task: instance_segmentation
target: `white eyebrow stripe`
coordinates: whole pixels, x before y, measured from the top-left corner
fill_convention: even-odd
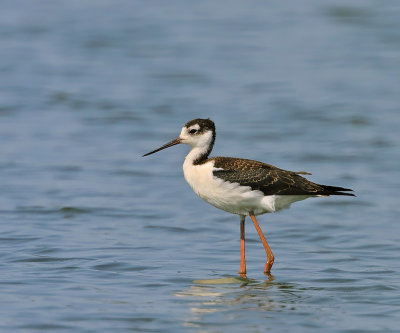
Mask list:
[[[200,125],[199,124],[195,124],[191,126],[188,128],[189,131],[193,129],[198,130],[200,129]]]

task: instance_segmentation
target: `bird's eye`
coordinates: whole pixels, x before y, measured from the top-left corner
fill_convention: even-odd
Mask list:
[[[197,130],[196,129],[192,129],[188,132],[191,134],[193,134],[197,132]]]

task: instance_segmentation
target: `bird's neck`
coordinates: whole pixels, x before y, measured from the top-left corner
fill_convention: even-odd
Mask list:
[[[205,146],[195,147],[192,148],[188,154],[185,159],[185,164],[197,165],[202,163],[206,161],[212,150],[214,142],[214,140],[212,140],[209,145]]]
[[[200,164],[205,161],[208,157],[211,151],[211,149],[206,149],[209,147],[193,147],[186,157],[185,160],[185,164],[197,165]]]

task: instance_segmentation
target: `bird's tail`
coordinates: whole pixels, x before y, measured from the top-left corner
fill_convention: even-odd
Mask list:
[[[322,194],[325,195],[340,195],[351,196],[355,196],[354,194],[350,193],[345,193],[354,190],[346,188],[333,186],[323,185],[319,185],[323,187],[324,191]]]

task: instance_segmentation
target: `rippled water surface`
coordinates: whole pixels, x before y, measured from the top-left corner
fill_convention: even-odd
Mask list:
[[[0,331],[56,331],[89,332],[139,331],[258,332],[398,332],[400,319],[400,225],[399,221],[400,153],[400,7],[398,1],[368,1],[248,2],[120,1],[3,1],[0,16],[0,183],[1,187],[0,210]],[[272,279],[263,275],[265,253],[251,222],[247,221],[247,280],[236,277],[240,262],[239,217],[220,211],[198,199],[183,179],[181,165],[189,147],[178,146],[148,157],[140,156],[177,136],[183,124],[196,117],[209,117],[217,123],[217,139],[213,154],[258,159],[286,169],[311,172],[309,179],[321,183],[354,188],[358,197],[316,198],[293,204],[290,210],[258,217],[276,257]]]

